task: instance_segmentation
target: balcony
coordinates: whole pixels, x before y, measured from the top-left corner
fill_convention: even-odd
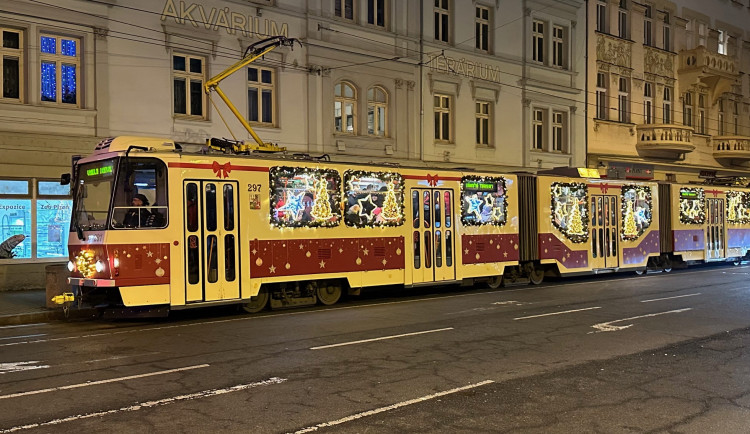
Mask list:
[[[735,165],[744,163],[750,160],[750,137],[746,136],[731,135],[725,136],[715,136],[712,138],[713,156],[719,163],[726,165]]]
[[[703,46],[699,46],[691,50],[681,51],[679,55],[679,63],[678,73],[680,76],[680,80],[689,83],[702,82],[708,86],[711,92],[711,100],[713,104],[723,92],[729,91],[731,86],[739,76],[739,65],[738,60],[734,57],[711,52]]]
[[[692,127],[682,125],[666,124],[642,124],[636,126],[636,132],[637,138],[636,149],[641,156],[671,159],[679,159],[685,154],[693,151],[696,147],[692,142],[693,131]]]

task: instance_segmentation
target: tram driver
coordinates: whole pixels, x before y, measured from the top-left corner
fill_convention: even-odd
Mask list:
[[[148,226],[149,220],[151,216],[151,212],[144,207],[149,205],[149,202],[146,196],[142,194],[135,194],[132,199],[132,207],[126,214],[123,222],[125,227],[143,227]]]

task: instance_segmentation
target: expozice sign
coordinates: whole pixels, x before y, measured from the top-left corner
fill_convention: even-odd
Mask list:
[[[231,11],[228,7],[220,8],[213,7],[209,10],[201,4],[195,3],[188,4],[184,1],[166,0],[161,16],[161,22],[173,17],[177,24],[191,24],[197,28],[202,26],[206,29],[217,31],[223,28],[228,33],[234,35],[239,31],[243,36],[250,37],[256,36],[262,38],[282,35],[288,38],[288,23],[280,24],[273,20],[266,19],[262,20],[258,17]]]

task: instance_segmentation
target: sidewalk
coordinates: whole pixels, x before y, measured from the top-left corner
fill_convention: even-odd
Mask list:
[[[9,325],[27,324],[47,321],[64,319],[63,308],[46,308],[46,289],[34,289],[32,290],[6,291],[0,291],[0,326]]]

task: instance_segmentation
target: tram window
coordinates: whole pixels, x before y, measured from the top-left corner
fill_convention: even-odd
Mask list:
[[[198,237],[195,235],[190,235],[188,238],[187,248],[188,248],[187,268],[188,274],[188,284],[197,284],[199,281],[199,271],[200,253],[198,245]]]
[[[461,202],[461,221],[466,225],[494,225],[501,226],[505,224],[507,219],[506,194],[506,183],[503,177],[485,177],[467,176],[462,178],[460,204]],[[450,210],[448,204],[451,200],[451,192],[447,191],[444,198],[446,213]]]
[[[451,231],[446,231],[445,234],[445,240],[446,262],[446,266],[451,267],[452,265],[452,258],[453,254],[452,249],[452,235]]]
[[[234,230],[234,190],[233,185],[229,184],[225,184],[223,187],[223,197],[224,219],[224,229],[228,231]]]
[[[441,196],[440,192],[436,191],[434,195],[435,209],[435,227],[437,228],[441,227],[441,220],[442,216],[441,205]]]
[[[217,209],[216,184],[209,183],[205,185],[205,199],[206,221],[206,230],[211,231],[217,231]]]
[[[431,235],[430,231],[425,231],[424,233],[425,255],[425,268],[431,268],[432,249],[431,248]]]
[[[117,182],[114,186],[111,220],[111,227],[117,229],[150,228],[165,228],[168,223],[167,170],[163,161],[153,158],[141,158],[129,157],[120,159],[117,170]],[[104,173],[114,175],[112,165],[106,166],[101,165],[87,169],[87,175],[95,177],[105,177]],[[137,198],[139,202],[133,200]]]
[[[225,280],[229,282],[234,281],[236,277],[235,262],[235,238],[233,234],[228,234],[224,236],[225,252]]]
[[[429,228],[431,224],[431,197],[429,191],[424,191],[423,195],[424,225],[425,228]]]
[[[339,225],[342,218],[341,177],[336,170],[278,166],[270,168],[269,179],[271,187],[270,208],[270,220],[273,225],[281,227],[335,227]],[[371,212],[375,208],[372,204],[368,204]]]
[[[604,219],[604,214],[606,210],[604,206],[603,199],[600,197],[597,198],[598,210],[598,215],[597,213],[598,218],[598,222],[599,226],[603,225]]]
[[[348,170],[344,172],[345,199],[344,206],[344,220],[347,226],[361,227],[384,226],[401,226],[405,218],[404,211],[403,183],[401,175],[388,172],[369,172],[357,170]]]
[[[420,232],[415,230],[413,234],[414,256],[414,268],[418,270],[421,266],[421,255],[420,236]]]
[[[218,281],[218,258],[217,239],[216,235],[209,235],[206,239],[206,247],[207,269],[206,273],[208,282],[213,283]]]
[[[440,230],[435,230],[435,267],[442,267],[442,235]]]
[[[610,208],[611,224],[614,226],[618,225],[617,224],[617,217],[616,219],[617,213],[615,212],[616,208],[615,198],[613,197],[611,198],[610,199]]]
[[[616,228],[612,226],[611,231],[611,256],[614,257],[618,255],[616,255],[617,249],[617,239]]]
[[[445,227],[450,229],[451,225],[451,194],[447,190],[444,194],[444,199],[445,221]],[[447,232],[446,234],[446,241],[447,239]]]
[[[592,232],[592,257],[597,259],[598,253],[597,235],[597,231],[595,228]]]
[[[189,183],[186,185],[185,196],[186,223],[188,232],[194,232],[198,230],[198,186],[194,183]]]
[[[413,228],[418,229],[420,226],[420,207],[419,192],[415,190],[416,191],[412,191],[412,201],[413,223]]]

